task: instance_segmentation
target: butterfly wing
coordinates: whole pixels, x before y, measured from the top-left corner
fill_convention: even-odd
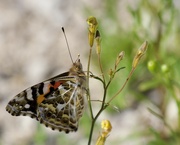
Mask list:
[[[84,107],[84,102],[85,90],[83,86],[84,82],[84,77],[76,76],[68,76],[68,72],[63,74],[59,75],[39,84],[33,86],[23,91],[14,97],[8,104],[6,108],[6,109],[11,115],[18,116],[20,115],[27,116],[27,115],[33,118],[35,118],[47,127],[61,131],[65,131],[67,133],[71,131],[76,131],[78,127],[78,123],[79,119],[82,115]]]

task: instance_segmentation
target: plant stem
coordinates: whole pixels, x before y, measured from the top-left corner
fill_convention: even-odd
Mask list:
[[[135,69],[134,66],[131,70],[131,71],[128,76],[126,80],[123,85],[117,93],[112,97],[111,98],[107,103],[107,104],[111,104],[109,103],[122,91],[131,77]]]
[[[88,144],[89,145],[91,144],[92,136],[94,128],[95,123],[97,119],[102,112],[108,105],[105,105],[105,101],[107,92],[107,88],[103,82],[104,90],[104,92],[102,104],[100,109],[96,115],[92,120],[90,132]]]
[[[90,133],[89,137],[88,144],[89,145],[91,144],[92,136],[94,128],[95,121],[97,120],[93,119],[91,125]]]
[[[101,57],[100,59],[100,54],[98,54],[98,61],[100,68],[101,73],[104,85],[105,83],[106,85],[106,83],[103,70],[102,68]]]
[[[89,78],[90,74],[89,76],[90,72],[90,64],[92,52],[92,47],[90,47],[89,55],[88,62],[87,71],[87,75],[86,79],[87,77],[87,82],[86,86],[87,88],[87,92],[88,104],[91,116],[92,121],[94,117],[93,118],[93,113],[92,109],[91,100],[89,88]]]
[[[97,119],[102,112],[108,105],[104,106],[103,108],[101,108],[92,121],[91,126],[91,128],[89,138],[88,145],[90,145],[91,144],[92,136],[94,128],[95,123]],[[103,103],[102,102],[102,104],[103,104]]]

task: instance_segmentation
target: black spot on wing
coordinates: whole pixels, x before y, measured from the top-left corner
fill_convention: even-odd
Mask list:
[[[55,85],[55,81],[51,81],[50,84],[54,86]]]
[[[34,100],[37,100],[37,88],[33,86],[31,88],[32,92],[32,96]]]
[[[40,83],[38,91],[38,92],[41,96],[44,92],[43,93],[44,83],[42,83],[44,82]]]
[[[48,96],[52,94],[55,90],[58,90],[53,88],[55,87],[50,87],[49,90],[49,92],[43,96],[46,98],[48,98]]]
[[[38,106],[36,101],[29,101],[28,104],[29,105],[31,106],[29,108],[25,108],[24,106],[23,111],[29,111],[33,113],[35,117],[36,115],[37,117],[37,108]]]

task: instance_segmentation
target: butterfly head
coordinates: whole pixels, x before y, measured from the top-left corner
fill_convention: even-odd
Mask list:
[[[83,70],[82,65],[79,58],[73,63],[73,65],[70,69],[70,73],[73,74],[79,74],[83,73]]]

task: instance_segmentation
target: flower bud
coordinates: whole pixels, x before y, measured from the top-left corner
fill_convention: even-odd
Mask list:
[[[148,61],[148,62],[147,66],[150,72],[152,73],[156,72],[157,65],[155,61],[152,60]]]
[[[89,26],[88,30],[89,30],[88,36],[89,40],[89,43],[91,47],[93,46],[95,34],[97,29],[97,25],[98,25],[96,18],[92,16],[90,16],[87,20],[87,22]]]
[[[109,77],[112,78],[114,77],[114,72],[111,68],[109,71]]]
[[[169,68],[168,65],[164,64],[162,65],[161,66],[161,70],[164,74],[165,73],[169,72]]]
[[[135,68],[136,68],[136,67],[139,62],[139,61],[141,58],[145,53],[147,49],[148,43],[146,40],[140,47],[137,52],[133,60],[132,67]]]
[[[101,127],[104,131],[109,133],[111,131],[112,127],[112,126],[109,120],[103,120],[101,123]]]
[[[109,120],[103,120],[101,123],[102,132],[101,133],[98,138],[96,142],[96,145],[104,145],[107,137],[108,137],[108,135],[110,132],[112,128],[111,124]]]
[[[121,51],[116,59],[115,66],[115,71],[119,63],[123,58],[125,54],[124,51]]]
[[[100,54],[101,50],[101,42],[100,37],[100,33],[97,29],[96,34],[96,38],[95,36],[96,42],[96,50],[97,54]]]

